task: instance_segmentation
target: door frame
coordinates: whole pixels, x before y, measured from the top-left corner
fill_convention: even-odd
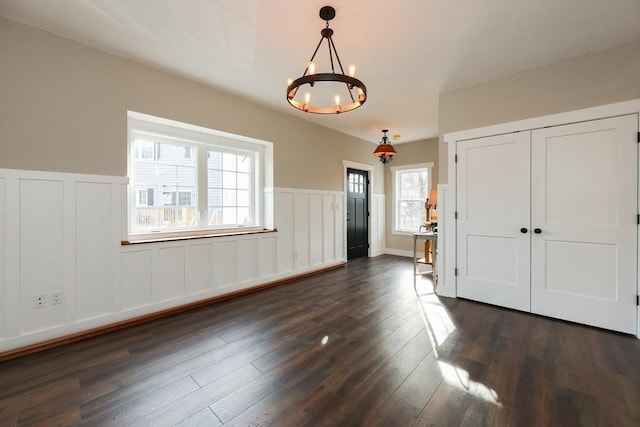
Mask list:
[[[457,209],[456,203],[457,197],[457,181],[456,158],[458,142],[484,137],[537,129],[553,126],[557,126],[612,117],[633,114],[638,114],[639,127],[640,129],[640,98],[626,101],[527,119],[456,132],[444,134],[442,140],[447,146],[448,184],[450,189],[447,193],[445,202],[448,207],[442,220],[447,230],[453,231],[443,235],[443,241],[439,243],[445,254],[443,279],[438,285],[438,295],[457,298],[457,279],[455,274],[457,258],[457,231],[455,213]],[[640,154],[637,160],[636,169],[639,183],[638,190],[638,201],[640,205]],[[636,336],[640,339],[640,306],[637,306],[637,315]],[[637,279],[636,288],[640,296],[640,279]],[[638,268],[637,278],[640,278],[640,261]],[[638,230],[638,238],[640,243],[640,224]]]
[[[343,203],[344,209],[342,214],[343,234],[343,250],[345,262],[347,258],[347,229],[346,225],[347,201],[347,176],[348,178],[347,170],[348,168],[361,170],[367,172],[367,178],[369,183],[367,186],[367,210],[369,213],[367,221],[367,238],[369,245],[367,255],[367,257],[371,257],[371,244],[372,232],[371,227],[372,223],[371,212],[371,208],[373,189],[373,184],[372,173],[374,169],[374,165],[355,162],[347,160],[343,160],[343,176],[342,180],[343,184]]]

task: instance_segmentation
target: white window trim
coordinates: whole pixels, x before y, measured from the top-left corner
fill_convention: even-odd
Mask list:
[[[432,162],[424,163],[405,165],[390,167],[392,182],[392,210],[391,208],[392,232],[393,235],[411,235],[419,230],[411,231],[400,230],[396,229],[397,205],[397,191],[396,172],[401,171],[406,171],[422,169],[427,169],[427,179],[430,188],[434,188],[432,178],[432,172],[434,165],[433,161]],[[429,189],[427,189],[427,194],[429,193]]]
[[[128,143],[128,176],[133,177],[133,164],[135,160],[134,135],[146,134],[170,142],[190,146],[199,151],[205,151],[209,148],[221,149],[228,152],[243,153],[247,152],[255,153],[257,167],[252,182],[255,226],[228,228],[201,226],[149,233],[133,233],[133,214],[137,201],[135,186],[131,179],[129,184],[126,221],[127,227],[126,233],[128,242],[155,241],[166,239],[224,235],[239,233],[261,232],[266,229],[266,225],[273,216],[273,212],[265,212],[265,206],[274,207],[270,200],[265,201],[267,185],[273,183],[273,144],[269,142],[166,119],[132,111],[128,111],[127,139]],[[205,175],[198,173],[199,168],[206,168],[206,156],[198,154],[198,162],[196,166],[197,182],[196,204],[206,191]],[[206,217],[206,207],[197,205],[198,216]]]

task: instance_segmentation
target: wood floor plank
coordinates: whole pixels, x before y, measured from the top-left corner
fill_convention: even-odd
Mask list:
[[[261,419],[263,423],[275,420],[281,416],[293,406],[304,400],[306,396],[321,385],[325,375],[330,375],[337,358],[347,343],[347,339],[341,338],[311,347],[291,361],[264,375],[257,380],[266,379],[269,383],[268,387],[260,387],[260,393],[256,389],[255,384],[251,384],[240,390],[237,396],[230,395],[210,406],[222,421],[231,425],[247,425],[256,419]],[[277,377],[279,381],[273,381],[273,377]]]
[[[388,363],[379,369],[357,388],[357,392],[350,398],[344,400],[332,417],[339,425],[346,426],[356,426],[371,425],[378,417],[378,411],[386,402],[391,396],[395,390],[407,377],[409,373],[392,364]]]
[[[329,422],[337,424],[331,417],[337,407],[339,407],[342,401],[340,397],[326,390],[322,387],[318,387],[297,405],[292,410],[286,411],[284,415],[278,418],[275,424],[285,426],[313,427],[324,425]]]
[[[194,391],[199,389],[197,383],[190,377],[185,377],[156,390],[150,391],[128,402],[127,404],[116,407],[103,413],[96,417],[88,418],[83,417],[83,421],[89,425],[111,425],[120,426],[129,424],[165,406]]]
[[[349,396],[365,381],[376,371],[393,357],[412,339],[425,328],[423,323],[415,321],[409,321],[375,345],[358,359],[358,363],[347,366],[324,383],[325,388],[334,392],[338,395],[344,398]]]
[[[207,408],[215,402],[261,376],[262,374],[259,370],[250,365],[246,365],[238,369],[215,381],[193,391],[172,402],[157,409],[138,419],[129,425],[142,427],[147,426],[171,426],[180,422],[188,418],[193,414],[198,413]],[[216,416],[217,422],[221,422]],[[209,411],[214,416],[213,412]]]
[[[211,409],[207,407],[208,408],[203,409],[197,413],[182,421],[176,424],[175,423],[175,427],[200,427],[204,426],[209,427],[219,427],[223,425],[223,424],[215,415]]]
[[[368,426],[375,427],[400,426],[410,426],[416,420],[420,413],[420,410],[414,406],[397,398],[392,395],[372,417]]]
[[[402,400],[412,405],[417,409],[421,411],[429,401],[443,380],[444,376],[438,364],[437,356],[431,351],[414,370],[410,374],[407,378],[394,393],[394,397]]]
[[[465,300],[437,297],[428,278],[417,277],[417,295],[413,287],[413,266],[409,258],[386,255],[354,260],[341,268],[257,292],[0,363],[0,427],[52,425],[120,426],[130,424],[157,426],[311,426],[316,427],[373,426],[592,426],[640,426],[640,341],[634,337]]]

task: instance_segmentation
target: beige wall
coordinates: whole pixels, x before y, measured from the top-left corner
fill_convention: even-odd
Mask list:
[[[371,155],[375,148],[374,144],[304,121],[292,114],[281,113],[215,90],[192,81],[133,62],[0,17],[0,167],[4,168],[126,176],[127,167],[127,109],[268,141],[274,143],[274,186],[339,191],[343,190],[343,159],[376,165],[373,177],[377,193],[383,190],[384,170]]]
[[[410,236],[398,235],[392,234],[393,222],[392,212],[393,204],[392,174],[389,167],[433,162],[432,179],[431,188],[436,188],[438,181],[438,141],[436,138],[409,143],[397,144],[393,145],[398,154],[391,163],[387,164],[385,171],[386,217],[386,233],[385,237],[387,249],[402,251],[413,251],[413,241]]]
[[[439,162],[440,166],[439,177],[441,183],[447,183],[447,147],[442,142],[442,135],[449,132],[480,127],[596,106],[633,99],[640,98],[640,39],[613,48],[568,59],[543,67],[524,71],[504,78],[460,89],[440,96],[439,112],[440,146]]]

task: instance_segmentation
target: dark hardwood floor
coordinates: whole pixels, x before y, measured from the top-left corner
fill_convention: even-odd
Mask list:
[[[418,279],[418,296],[414,293],[411,259],[382,256],[371,259],[358,259],[341,268],[267,290],[5,362],[0,364],[0,425],[261,426],[640,426],[640,340],[624,335],[463,300],[435,297],[428,276]]]

